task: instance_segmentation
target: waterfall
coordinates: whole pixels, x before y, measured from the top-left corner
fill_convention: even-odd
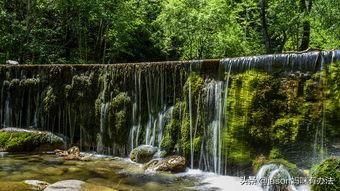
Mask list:
[[[141,126],[141,110],[140,112],[142,95],[141,86],[141,73],[140,71],[136,71],[134,75],[134,90],[133,94],[132,113],[132,128],[130,134],[130,148],[131,150],[138,146],[139,142],[139,137]]]
[[[167,109],[165,107],[164,111],[160,112],[158,115],[157,124],[158,126],[158,130],[157,135],[158,133],[157,139],[158,145],[157,145],[159,149],[161,148],[161,144],[163,140],[163,131],[166,125],[166,124],[170,122],[172,118],[173,110],[174,107],[172,106]]]
[[[158,113],[156,118],[155,119],[151,117],[150,117],[148,123],[147,121],[146,134],[146,138],[145,138],[147,145],[156,146],[160,149],[163,138],[163,131],[167,123],[171,120],[172,116],[173,106],[167,108],[166,107]],[[141,125],[139,123],[137,126],[133,126],[130,133],[130,141],[131,149],[132,149],[138,146],[138,137]]]
[[[332,51],[316,51],[296,53],[282,54],[276,54],[257,56],[231,58],[221,59],[225,66],[233,65],[233,72],[240,72],[248,70],[250,68],[262,70],[269,72],[271,72],[276,69],[281,70],[288,72],[295,71],[309,71],[313,72],[318,71],[322,68],[321,64],[331,63],[335,61],[340,60],[340,50],[336,50]]]
[[[193,140],[193,121],[192,117],[193,119],[192,112],[192,98],[191,87],[191,83],[189,80],[189,92],[188,96],[189,104],[188,102],[189,106],[189,114],[190,130],[190,166],[192,170],[194,167],[194,157]]]
[[[101,104],[100,121],[100,131],[98,135],[97,146],[97,152],[99,153],[103,153],[104,149],[104,138],[105,134],[107,131],[108,113],[109,103],[103,103]]]
[[[173,145],[169,146],[169,150],[182,155],[186,152],[190,168],[197,168],[219,174],[227,174],[228,162],[228,146],[224,139],[229,129],[227,121],[228,113],[227,100],[232,101],[228,95],[234,74],[252,69],[262,71],[271,72],[278,71],[284,74],[291,72],[315,72],[324,68],[326,64],[340,60],[340,50],[331,51],[311,52],[231,58],[213,61],[209,60],[199,61],[154,63],[80,66],[38,66],[23,67],[1,66],[1,112],[0,122],[2,126],[34,127],[63,134],[75,143],[81,139],[81,144],[93,151],[97,145],[97,152],[106,152],[106,148],[113,151],[118,147],[124,150],[118,154],[124,155],[141,144],[156,146],[160,149],[165,135],[170,136]],[[125,93],[129,100],[124,107],[127,119],[123,126],[124,139],[118,143],[114,139],[116,135],[114,131],[115,124],[109,118],[109,114],[117,114],[111,107],[112,100],[121,92]],[[315,134],[315,157],[325,157],[317,152],[325,153],[325,135],[327,124],[325,120],[325,112],[323,110],[322,119]],[[195,97],[195,83],[187,80],[194,72],[203,82],[203,88],[199,98]],[[173,126],[178,136],[168,133],[166,127],[172,119],[179,123]],[[71,99],[65,96],[66,86],[76,85]],[[85,108],[90,110],[93,117],[77,113]],[[185,148],[180,145],[181,136],[186,136]],[[177,118],[174,118],[174,107],[178,105]],[[34,81],[26,81],[29,79],[41,79]],[[184,120],[186,126],[182,130],[182,126]],[[87,85],[83,85],[84,81],[89,81]],[[184,84],[189,86],[185,91]],[[71,103],[75,100],[79,105]],[[73,82],[77,75],[78,81]],[[85,105],[90,107],[80,107]]]
[[[10,94],[11,93],[7,92],[7,96],[5,102],[4,120],[4,126],[7,127],[11,127],[12,124],[11,123],[12,110],[10,104]]]
[[[288,171],[283,165],[269,164],[268,164],[261,167],[256,176],[257,183],[262,186],[263,190],[266,191],[286,190],[297,191],[297,190],[293,183],[293,179]],[[279,184],[272,184],[275,182],[279,182]]]
[[[224,103],[223,96],[223,83],[220,81],[213,84],[213,96],[211,96],[213,99],[214,104],[212,104],[214,107],[214,115],[213,122],[211,123],[213,134],[212,138],[213,140],[212,151],[213,149],[213,156],[214,172],[220,174],[221,172],[221,165],[222,155],[221,157],[222,143],[221,134],[223,126],[223,115],[224,117],[223,110]]]

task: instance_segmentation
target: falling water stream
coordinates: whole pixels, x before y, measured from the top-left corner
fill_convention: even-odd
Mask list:
[[[189,62],[189,67],[185,64],[174,66],[170,64],[166,65],[135,65],[123,70],[115,71],[117,73],[122,72],[126,77],[116,82],[108,82],[107,76],[114,75],[107,72],[104,76],[105,80],[104,87],[100,87],[97,97],[101,97],[98,129],[96,133],[88,133],[84,128],[80,131],[77,122],[81,122],[79,113],[67,109],[66,105],[58,105],[57,115],[45,112],[43,106],[48,100],[44,100],[43,95],[59,92],[51,92],[40,87],[36,90],[32,89],[26,90],[27,97],[12,94],[3,90],[5,84],[14,79],[27,80],[18,72],[7,72],[11,79],[2,78],[1,107],[1,125],[5,127],[15,126],[20,127],[34,126],[59,133],[74,139],[80,136],[88,142],[96,140],[96,144],[91,144],[87,147],[100,153],[107,153],[104,138],[108,134],[112,134],[109,125],[109,114],[110,102],[115,90],[111,86],[120,83],[124,90],[131,98],[131,103],[124,105],[131,120],[127,127],[128,131],[125,143],[118,145],[112,136],[111,150],[120,149],[125,155],[134,148],[140,145],[145,144],[161,148],[165,128],[172,119],[176,100],[185,100],[181,90],[191,73],[195,72],[204,77],[204,102],[201,107],[194,107],[193,86],[189,80],[189,85],[187,98],[188,104],[190,148],[189,165],[191,169],[199,168],[205,171],[213,172],[217,174],[226,174],[228,158],[223,154],[228,146],[223,141],[224,131],[228,129],[226,120],[228,93],[232,74],[254,69],[269,72],[275,71],[288,72],[296,71],[307,72],[313,72],[321,70],[323,65],[340,60],[340,50],[333,51],[312,52],[292,54],[281,54],[223,59],[219,61],[217,69],[214,74],[205,74],[202,68],[207,67],[203,61]],[[324,118],[320,128],[315,135],[315,147],[321,146],[322,159],[324,155]],[[199,146],[201,151],[196,154],[194,145],[198,123],[203,123],[205,129]],[[199,121],[197,116],[203,113],[209,113],[210,117],[205,118],[206,121]],[[72,75],[82,73],[84,69],[79,69],[76,74],[75,69],[66,70]],[[14,107],[15,99],[20,99],[22,108]],[[104,70],[115,70],[114,66],[108,67]],[[31,78],[39,78],[41,74],[36,75]],[[132,70],[130,74],[124,70]],[[23,72],[30,69],[22,68]],[[104,95],[111,95],[106,99]]]

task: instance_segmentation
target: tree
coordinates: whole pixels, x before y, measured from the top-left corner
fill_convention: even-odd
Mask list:
[[[241,26],[237,23],[236,16],[233,12],[233,5],[231,1],[223,0],[214,0],[210,1],[198,0],[171,0],[162,2],[162,11],[156,21],[162,31],[157,36],[159,44],[169,57],[185,59],[194,59],[213,58],[229,56],[246,55],[257,51],[251,48],[251,44],[247,41],[245,33]]]

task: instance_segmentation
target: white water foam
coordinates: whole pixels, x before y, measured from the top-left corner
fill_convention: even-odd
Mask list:
[[[193,189],[198,190],[202,190],[231,191],[229,190],[236,191],[262,191],[262,187],[255,185],[242,185],[241,181],[243,180],[239,177],[229,176],[224,176],[213,173],[208,172],[204,172],[200,170],[194,169],[189,169],[187,172],[178,174],[178,176],[183,176],[196,178],[200,180],[200,184]]]

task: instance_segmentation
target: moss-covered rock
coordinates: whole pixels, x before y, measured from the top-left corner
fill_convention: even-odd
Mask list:
[[[312,190],[313,191],[326,191],[324,190],[331,191],[336,191],[340,190],[340,159],[335,157],[332,157],[325,160],[320,164],[312,168],[311,173],[312,178],[317,181],[319,179],[326,180],[326,182],[322,182],[325,184],[317,184],[317,182],[311,186]]]
[[[285,167],[288,171],[292,177],[300,177],[304,176],[303,172],[299,170],[299,168],[294,164],[289,162],[289,161],[282,159],[271,159],[269,160],[264,157],[264,156],[260,156],[253,160],[253,172],[256,173],[260,170],[261,167],[268,164],[272,164]]]
[[[52,151],[56,149],[60,149],[64,147],[65,143],[64,143],[63,139],[49,132],[39,131],[33,130],[29,130],[14,128],[6,128],[1,130],[0,131],[0,150],[8,152],[37,152]]]
[[[155,147],[148,145],[142,145],[132,150],[130,154],[130,159],[135,162],[140,163],[144,163],[148,162],[152,159],[154,155],[157,151],[158,149]]]

